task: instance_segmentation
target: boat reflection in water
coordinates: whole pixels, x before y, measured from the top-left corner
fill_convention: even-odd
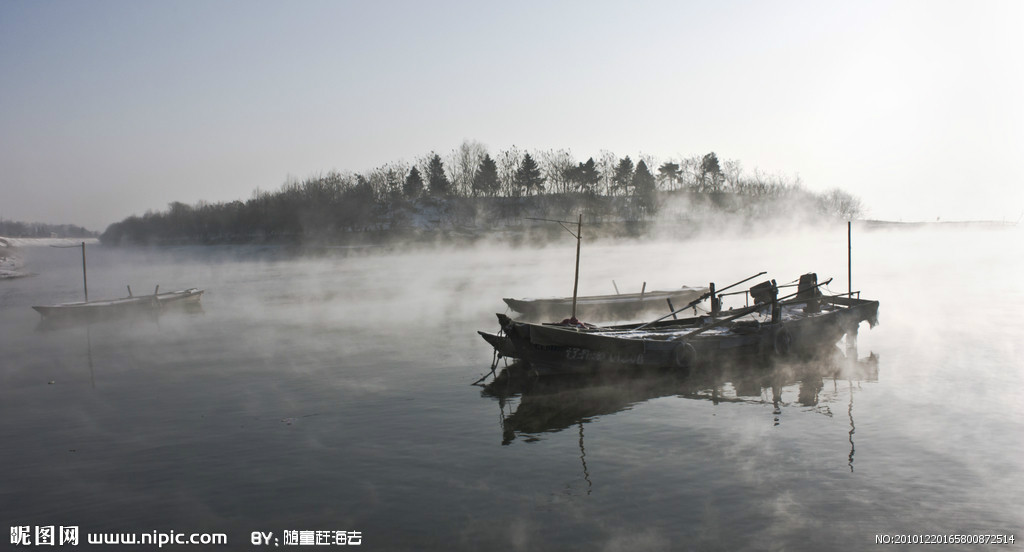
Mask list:
[[[581,460],[584,464],[583,425],[599,417],[621,412],[652,399],[667,397],[707,401],[717,404],[738,403],[772,404],[774,408],[774,424],[778,426],[783,407],[793,405],[783,401],[783,390],[797,385],[796,405],[832,417],[835,398],[825,391],[828,380],[837,391],[841,382],[856,383],[877,381],[879,369],[878,357],[874,354],[856,361],[856,351],[851,349],[849,359],[838,346],[833,353],[809,360],[788,362],[770,361],[707,365],[687,371],[653,370],[640,373],[535,377],[524,362],[511,363],[499,371],[493,381],[483,386],[482,396],[497,398],[501,411],[502,444],[507,445],[519,438],[527,442],[539,441],[539,434],[577,428],[580,434]],[[850,421],[850,442],[849,465],[853,471],[854,444],[853,395],[851,391],[847,411]]]

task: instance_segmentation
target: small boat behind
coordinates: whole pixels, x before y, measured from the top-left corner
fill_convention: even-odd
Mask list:
[[[33,306],[32,308],[41,314],[44,319],[58,319],[95,320],[116,317],[133,313],[148,312],[155,312],[168,307],[194,305],[199,303],[204,290],[195,288],[190,289],[146,295],[124,297],[117,299],[67,303],[45,306]]]
[[[576,301],[577,317],[593,320],[607,320],[632,318],[642,315],[673,310],[673,305],[684,305],[709,291],[706,287],[684,287],[676,290],[578,297]],[[560,319],[568,317],[572,311],[573,298],[523,299],[503,298],[503,300],[513,311],[534,319]]]

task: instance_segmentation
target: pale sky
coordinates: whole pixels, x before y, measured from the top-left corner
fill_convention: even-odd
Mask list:
[[[0,218],[81,225],[97,230],[133,214],[165,209],[169,202],[248,200],[254,189],[275,190],[289,177],[303,178],[332,170],[360,172],[394,161],[411,161],[433,150],[445,154],[468,138],[485,144],[492,153],[513,145],[528,150],[569,148],[580,162],[607,149],[620,156],[646,154],[664,160],[716,152],[720,159],[738,159],[746,170],[799,176],[807,188],[818,191],[839,187],[862,198],[872,217],[894,220],[1019,219],[1024,210],[1024,1],[666,2],[226,1],[0,1]]]

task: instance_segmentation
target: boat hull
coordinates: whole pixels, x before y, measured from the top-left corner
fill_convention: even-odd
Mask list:
[[[841,297],[822,298],[823,309],[813,313],[806,312],[806,303],[783,304],[783,315],[775,322],[751,321],[731,324],[714,332],[700,330],[712,320],[704,317],[665,321],[645,327],[634,325],[591,327],[535,324],[515,321],[502,314],[498,317],[504,334],[514,351],[502,355],[527,361],[541,374],[581,373],[640,370],[655,368],[687,369],[698,363],[716,363],[748,357],[807,355],[832,347],[849,332],[856,332],[861,322],[877,323],[878,302]]]
[[[156,312],[166,308],[178,306],[198,305],[205,290],[193,288],[186,290],[168,292],[152,295],[127,297],[118,299],[72,303],[44,306],[33,306],[32,308],[41,314],[44,320],[62,319],[79,320],[100,320],[119,317],[137,313]]]

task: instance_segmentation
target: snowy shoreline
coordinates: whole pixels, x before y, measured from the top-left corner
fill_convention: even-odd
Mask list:
[[[25,247],[58,246],[72,246],[79,245],[84,242],[88,245],[94,245],[99,243],[99,239],[94,237],[86,238],[12,238],[0,236],[0,257],[4,256],[3,248],[8,247],[12,247],[16,248]]]
[[[20,248],[53,246],[66,247],[73,247],[79,245],[83,242],[90,245],[100,243],[97,238],[76,239],[72,238],[14,238],[0,237],[0,280],[12,279],[30,276],[35,274],[23,270],[24,262],[19,252]]]

